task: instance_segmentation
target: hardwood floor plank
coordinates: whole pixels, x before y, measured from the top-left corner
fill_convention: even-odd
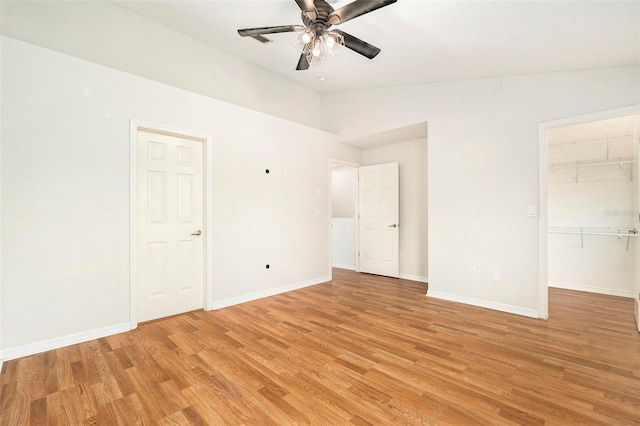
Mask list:
[[[426,297],[427,284],[356,273],[337,269],[331,282],[215,311],[196,311],[139,325],[136,330],[4,363],[0,378],[0,425],[131,425],[135,424],[198,425],[339,425],[492,425],[640,425],[640,334],[635,330],[632,299],[555,289],[549,289],[550,320],[544,321]]]
[[[47,425],[47,405],[46,398],[39,398],[41,399],[32,400],[30,406],[30,410],[29,423],[34,426],[39,425]]]
[[[200,426],[206,426],[207,422],[201,417],[195,409],[191,407],[188,407],[182,410],[183,415],[187,421],[189,425]]]
[[[239,425],[245,423],[245,420],[240,417],[236,416],[236,414],[214,399],[209,396],[206,392],[201,392],[195,387],[189,387],[181,390],[181,392],[186,399],[192,404],[191,406],[196,413],[208,424],[216,425],[217,424],[234,424]]]

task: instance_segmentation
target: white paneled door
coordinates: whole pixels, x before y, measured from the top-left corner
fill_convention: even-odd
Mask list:
[[[203,141],[140,130],[137,134],[136,169],[136,310],[138,323],[203,308],[204,304],[204,216]]]
[[[359,167],[359,239],[360,243],[359,252],[359,262],[360,272],[369,273],[399,278],[399,167],[398,162],[378,165]]]

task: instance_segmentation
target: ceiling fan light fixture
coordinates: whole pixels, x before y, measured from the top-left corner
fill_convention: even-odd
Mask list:
[[[319,57],[321,54],[321,41],[319,40],[315,40],[314,46],[311,52],[314,57]]]
[[[329,49],[332,49],[335,45],[336,43],[334,38],[325,33],[324,35],[326,47]]]
[[[313,35],[311,31],[303,31],[301,37],[302,42],[306,45],[306,44],[310,43],[313,37]]]
[[[304,28],[296,31],[295,45],[300,52],[306,56],[309,64],[315,66],[321,66],[328,55],[337,55],[344,44],[344,37],[338,33],[333,31],[323,30],[319,35],[312,28]]]
[[[310,54],[315,44],[316,37],[314,32],[307,28],[302,27],[302,29],[296,31],[295,43],[297,50],[306,55]]]
[[[341,48],[345,45],[344,38],[341,34],[331,31],[326,31],[323,35],[324,44],[328,53],[335,56],[340,52]]]
[[[296,25],[287,25],[239,29],[238,34],[243,37],[251,37],[262,36],[266,34],[296,32],[295,44],[300,54],[296,70],[308,70],[310,65],[322,65],[327,55],[337,55],[343,46],[369,59],[373,59],[380,53],[380,49],[341,30],[328,31],[331,26],[340,24],[396,2],[398,0],[356,0],[336,10],[328,2],[333,3],[337,0],[295,0],[301,12],[301,16],[304,26]]]

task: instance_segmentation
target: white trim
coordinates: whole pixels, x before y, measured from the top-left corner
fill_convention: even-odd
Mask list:
[[[332,164],[344,166],[348,167],[359,168],[360,166],[360,164],[358,163],[341,160],[335,159],[331,159],[330,157],[329,162],[330,160],[330,165]]]
[[[211,254],[213,250],[213,238],[211,234],[213,227],[213,206],[211,193],[213,170],[213,143],[210,135],[172,127],[130,119],[130,126],[130,329],[137,329],[136,294],[136,276],[135,272],[136,260],[135,256],[136,248],[135,236],[136,232],[136,166],[137,132],[141,129],[200,140],[204,145],[204,206],[205,210],[204,225],[205,244],[204,263],[205,273],[204,296],[204,304],[203,309],[208,310],[213,309],[213,262]]]
[[[136,157],[138,123],[132,119],[130,122],[130,210],[130,225],[129,236],[130,242],[129,246],[130,254],[129,270],[130,290],[130,329],[132,330],[138,327],[137,317],[136,298],[136,271],[135,267],[136,263],[136,219],[137,215],[136,208],[136,173],[137,155]]]
[[[429,290],[425,296],[448,301],[456,302],[479,307],[515,314],[533,318],[539,318],[539,313],[535,310],[504,304],[478,299],[455,295],[443,292]]]
[[[355,265],[349,265],[336,263],[332,263],[332,267],[337,268],[349,270],[355,271]]]
[[[640,104],[634,105],[565,118],[541,123],[538,124],[539,162],[538,173],[539,179],[538,186],[538,246],[538,311],[542,319],[548,319],[548,221],[547,182],[547,131],[554,127],[564,126],[640,113]]]
[[[2,295],[1,265],[0,267],[0,373],[2,370],[3,359],[2,348],[2,308],[2,300],[1,293]],[[2,217],[2,207],[1,209],[2,202],[0,196],[0,229],[1,231]],[[0,165],[1,163],[2,141],[2,132],[0,132]],[[2,245],[1,243],[2,239],[0,230],[0,261],[2,258]],[[1,83],[2,79],[0,77],[0,100],[2,97],[2,87]],[[0,36],[0,57],[2,50],[2,39]],[[0,121],[2,116],[1,111],[1,101],[0,104]],[[0,124],[0,129],[2,129],[1,122]],[[1,176],[0,179],[0,188],[1,186]],[[0,76],[1,74],[1,67],[0,65]]]
[[[263,298],[268,297],[303,288],[331,281],[331,276],[325,276],[314,279],[292,284],[282,286],[274,288],[230,298],[217,301],[213,303],[212,309],[219,309],[256,300]]]
[[[547,173],[547,146],[546,135],[547,129],[544,123],[538,124],[539,164],[538,182],[539,186],[538,195],[538,293],[538,312],[541,319],[548,319],[548,289],[547,285],[548,281],[548,213],[547,200],[548,196]]]
[[[4,349],[3,354],[5,360],[10,360],[32,355],[63,347],[85,342],[125,332],[130,331],[130,324],[126,322],[115,325],[91,330],[60,337],[49,339],[12,348]]]
[[[428,277],[418,276],[409,274],[405,274],[401,273],[400,274],[399,278],[402,279],[419,282],[428,283]]]
[[[597,287],[573,283],[561,282],[557,282],[549,281],[548,287],[558,288],[563,289],[586,292],[629,298],[635,299],[634,291],[630,290],[624,290],[607,288]]]
[[[204,139],[205,149],[204,157],[205,161],[205,178],[204,187],[205,227],[207,232],[205,234],[205,299],[204,310],[213,310],[214,284],[213,273],[214,269],[213,262],[213,255],[214,251],[213,246],[213,187],[213,140],[211,135],[206,135]]]

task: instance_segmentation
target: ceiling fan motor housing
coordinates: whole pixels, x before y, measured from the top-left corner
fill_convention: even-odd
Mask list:
[[[325,30],[332,25],[327,25],[327,22],[331,13],[334,12],[334,8],[330,4],[325,1],[317,0],[313,2],[317,12],[315,20],[310,19],[308,12],[302,12],[301,14],[302,20],[305,26],[314,30],[316,34],[320,35]]]

